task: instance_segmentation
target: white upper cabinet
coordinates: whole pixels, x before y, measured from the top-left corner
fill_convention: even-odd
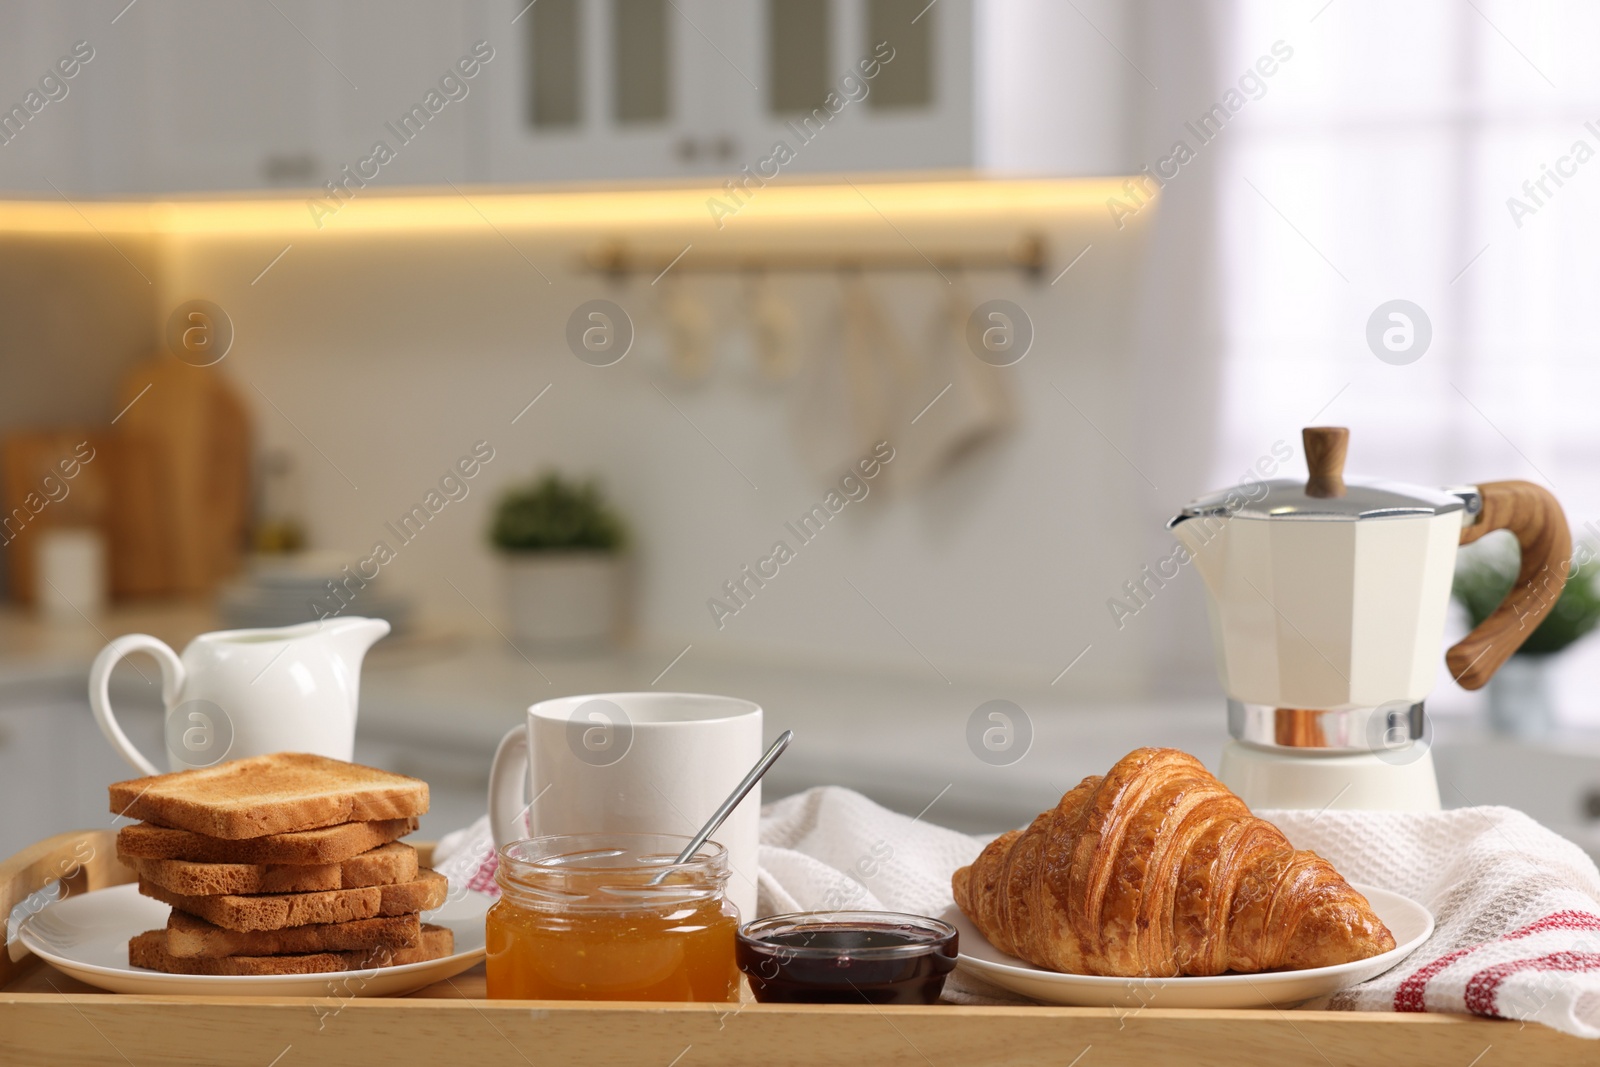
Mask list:
[[[473,51],[481,6],[375,0],[272,0],[142,0],[124,8],[66,0],[0,8],[0,70],[8,71],[19,102],[27,88],[14,77],[27,73],[33,82],[81,39],[93,53],[59,103],[51,103],[29,124],[26,153],[0,143],[0,190],[105,195],[276,188],[313,189],[363,170],[380,186],[485,180],[488,97]],[[389,147],[382,163],[370,162],[380,141]]]
[[[372,185],[386,187],[604,179],[771,178],[778,174],[962,168],[1068,174],[1117,171],[1130,62],[1118,45],[1129,33],[1117,0],[712,0],[272,0],[140,0],[126,7],[89,0],[0,5],[0,103],[12,117],[0,145],[0,190],[92,195]],[[76,49],[93,52],[69,80],[56,69]]]
[[[518,15],[506,66],[498,71],[490,136],[490,176],[497,181],[608,177],[636,178],[739,174],[743,168],[816,172],[972,166],[976,161],[972,128],[972,5],[970,0],[701,0],[541,0]]]
[[[479,78],[464,76],[456,64],[471,60],[471,20],[457,5],[348,0],[335,5],[309,0],[162,0],[132,8],[122,20],[137,37],[144,107],[126,156],[135,164],[111,191],[147,192],[263,188],[313,188],[332,181],[351,188],[366,180],[380,185],[436,184],[482,179],[481,150],[475,175],[469,145],[482,139],[484,101],[471,99]]]

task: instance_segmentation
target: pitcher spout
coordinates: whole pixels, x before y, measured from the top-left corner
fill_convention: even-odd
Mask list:
[[[354,616],[344,616],[322,620],[320,624],[319,638],[328,642],[334,654],[338,656],[353,676],[358,676],[363,658],[372,645],[391,632],[391,624],[385,619]]]

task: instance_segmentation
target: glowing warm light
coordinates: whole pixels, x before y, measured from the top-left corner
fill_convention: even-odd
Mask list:
[[[1122,178],[1070,179],[936,179],[775,184],[753,190],[741,205],[722,185],[704,184],[647,188],[509,190],[490,188],[415,190],[393,193],[359,190],[345,202],[320,194],[112,201],[0,200],[0,234],[131,234],[179,236],[318,235],[320,239],[346,234],[466,231],[491,225],[502,229],[564,231],[699,227],[716,226],[707,202],[714,197],[738,211],[722,220],[725,232],[751,228],[762,223],[786,226],[798,223],[848,225],[858,220],[923,219],[961,222],[1102,210],[1108,197],[1122,196]]]

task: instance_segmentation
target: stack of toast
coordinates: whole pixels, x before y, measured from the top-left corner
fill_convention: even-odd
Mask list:
[[[447,879],[418,865],[416,850],[398,840],[418,827],[417,817],[428,810],[428,786],[419,780],[317,755],[279,753],[193,770],[126,781],[110,786],[111,811],[143,821],[118,831],[118,858],[137,871],[140,892],[172,906],[166,928],[142,932],[129,942],[130,965],[173,973],[216,975],[280,975],[352,970],[433,960],[453,953],[452,931],[420,921],[419,913],[445,903]]]

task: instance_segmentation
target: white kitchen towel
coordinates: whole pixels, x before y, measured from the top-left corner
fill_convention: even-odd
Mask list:
[[[1334,996],[1326,1006],[1354,1010],[1469,1012],[1485,1016],[1536,1021],[1578,1036],[1600,1038],[1600,874],[1586,852],[1520,812],[1505,807],[1477,807],[1430,813],[1269,811],[1260,813],[1281,828],[1297,848],[1311,849],[1329,860],[1348,880],[1376,885],[1418,900],[1433,912],[1437,925],[1430,939],[1399,966],[1378,977]]]
[[[1392,890],[1424,903],[1436,917],[1436,932],[1412,956],[1388,973],[1312,1006],[1351,1010],[1463,1012],[1542,1023],[1577,1036],[1600,1037],[1600,871],[1581,849],[1516,810],[1481,806],[1434,813],[1263,811],[1300,848],[1310,848],[1329,860],[1346,878]],[[763,808],[759,910],[764,914],[795,910],[878,909],[937,915],[953,903],[949,876],[974,857],[986,841],[887,810],[858,794],[838,787],[818,787]],[[485,819],[440,841],[435,866],[457,886],[493,893],[494,858]],[[957,973],[946,987],[946,999],[964,1003],[1017,1002],[1017,998]]]
[[[949,878],[955,869],[972,861],[985,840],[895,813],[846,788],[821,786],[766,806],[762,811],[758,910],[762,915],[811,910],[896,910],[935,915],[953,903]],[[433,865],[455,887],[498,896],[494,876],[497,865],[486,815],[465,829],[446,834],[435,846]]]

